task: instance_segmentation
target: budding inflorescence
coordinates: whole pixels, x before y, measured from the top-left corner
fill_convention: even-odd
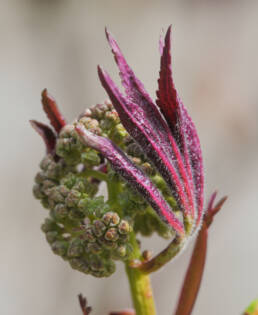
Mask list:
[[[98,74],[101,82],[111,100],[87,109],[72,123],[68,125],[53,100],[44,89],[42,96],[43,107],[55,131],[40,122],[32,121],[32,125],[45,141],[47,154],[40,164],[41,171],[35,177],[34,194],[49,211],[49,216],[42,228],[53,251],[68,261],[74,269],[100,277],[110,275],[115,269],[114,260],[129,260],[131,256],[131,243],[137,232],[147,236],[155,232],[165,238],[172,238],[171,244],[157,259],[167,261],[176,254],[200,227],[204,213],[203,206],[203,172],[202,157],[199,140],[195,127],[175,88],[172,78],[170,46],[170,27],[164,39],[160,41],[161,59],[161,66],[156,103],[152,100],[127,63],[115,40],[107,30],[106,35],[119,69],[126,96],[122,94],[106,72],[98,66]],[[106,183],[108,199],[104,201],[103,197],[97,195],[101,182]]]
[[[76,120],[71,124],[67,124],[60,129],[56,141],[54,153],[48,153],[42,160],[40,164],[40,170],[36,175],[33,190],[34,196],[39,199],[44,207],[49,210],[49,215],[42,226],[42,231],[46,234],[46,238],[54,253],[70,263],[71,267],[84,273],[99,277],[105,277],[111,275],[115,270],[115,261],[120,260],[124,261],[130,258],[132,250],[130,243],[130,234],[133,230],[144,235],[150,235],[155,231],[160,235],[166,238],[172,238],[173,231],[163,223],[142,197],[136,192],[114,172],[103,156],[95,150],[84,145],[75,130],[76,124],[81,124],[91,132],[97,135],[108,137],[124,150],[125,150],[132,161],[149,174],[167,197],[175,206],[175,201],[167,189],[164,181],[155,170],[151,163],[147,160],[140,148],[128,134],[121,124],[117,113],[110,102],[107,101],[103,104],[99,104],[87,110]],[[102,180],[109,185],[115,184],[117,188],[115,201],[111,200],[104,201],[104,196],[96,196]]]

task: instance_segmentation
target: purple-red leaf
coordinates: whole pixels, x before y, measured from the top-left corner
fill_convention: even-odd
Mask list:
[[[211,197],[206,211],[204,217],[203,224],[196,240],[191,259],[189,264],[181,291],[176,310],[174,315],[190,315],[193,309],[199,290],[204,270],[207,250],[208,229],[213,220],[214,215],[220,210],[225,201],[226,201],[227,197],[223,197],[214,207],[213,204],[217,193],[215,192]]]
[[[106,35],[117,64],[119,68],[123,86],[130,101],[137,105],[136,111],[141,112],[141,117],[145,124],[149,123],[149,131],[152,131],[152,138],[156,135],[161,139],[160,144],[166,153],[166,157],[181,177],[180,181],[180,185],[184,186],[185,193],[188,199],[188,207],[184,203],[186,214],[191,214],[194,218],[194,207],[192,191],[187,178],[187,174],[184,166],[182,157],[177,144],[167,124],[161,114],[156,104],[154,104],[147,92],[145,90],[144,86],[136,76],[126,61],[117,43],[110,33],[106,30]],[[171,180],[175,181],[175,179],[171,173],[172,177],[161,172],[165,177],[171,188]],[[120,117],[123,123],[123,117]],[[128,130],[129,134],[130,130]]]
[[[135,165],[132,162],[123,152],[108,139],[103,137],[98,136],[88,131],[84,126],[80,124],[76,126],[76,130],[80,136],[85,145],[89,146],[98,151],[108,160],[115,171],[119,174],[133,187],[140,193],[153,208],[161,218],[164,221],[172,227],[179,234],[184,235],[184,229],[183,225],[173,212],[158,190],[153,184],[149,178]]]
[[[170,157],[167,153],[169,149],[169,142],[167,139],[167,135],[162,125],[156,126],[154,125],[156,124],[154,113],[151,113],[154,117],[150,118],[147,111],[133,102],[129,101],[121,94],[116,86],[107,73],[105,72],[99,67],[98,71],[100,79],[120,117],[122,124],[129,133],[140,145],[146,155],[152,162],[169,185],[173,192],[175,197],[177,200],[180,207],[188,214],[190,211],[188,201],[185,194],[184,187],[180,179],[177,168],[175,166],[177,160],[173,158],[172,151]]]
[[[66,125],[66,122],[64,118],[60,112],[58,108],[55,100],[48,94],[47,89],[44,89],[42,92],[42,100],[43,108],[49,119],[51,124],[57,133],[59,133],[62,128],[62,127]]]
[[[53,155],[55,153],[56,137],[54,133],[51,128],[44,124],[40,122],[34,120],[30,120],[31,125],[36,132],[41,136],[44,141],[46,146],[46,150],[48,154],[52,154]]]
[[[195,127],[182,102],[179,97],[174,85],[172,77],[170,48],[171,44],[171,27],[170,25],[165,37],[165,42],[162,53],[161,62],[160,77],[158,81],[159,85],[159,89],[157,92],[157,104],[160,108],[181,150],[184,157],[185,166],[187,171],[189,184],[191,186],[195,196],[196,204],[197,227],[200,222],[203,214],[203,167],[202,157],[199,139]]]

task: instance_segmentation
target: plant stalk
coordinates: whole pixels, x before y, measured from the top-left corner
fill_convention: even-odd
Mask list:
[[[128,277],[131,293],[132,298],[136,315],[154,315],[156,314],[154,301],[152,291],[150,279],[149,275],[145,274],[141,271],[130,267],[130,260],[126,264],[126,272]],[[133,259],[141,259],[141,253],[134,234],[132,231],[131,238],[131,244],[133,247]]]

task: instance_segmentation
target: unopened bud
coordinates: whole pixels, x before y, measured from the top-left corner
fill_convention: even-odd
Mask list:
[[[97,120],[90,117],[82,117],[79,121],[79,123],[83,124],[85,127],[85,128],[98,135],[102,134],[101,133],[101,129],[99,127],[99,122]]]
[[[61,220],[66,218],[68,214],[68,210],[67,208],[64,204],[60,203],[55,206],[54,211],[53,213],[55,218],[57,219],[61,219]]]
[[[38,184],[44,183],[43,182],[46,178],[46,176],[44,172],[38,172],[35,177],[35,182]]]
[[[94,254],[99,254],[102,250],[100,246],[96,243],[88,243],[87,245],[87,249]]]
[[[81,241],[76,239],[72,240],[69,244],[67,255],[70,257],[78,257],[82,255],[84,250],[83,251],[83,246]]]
[[[105,113],[108,109],[108,108],[107,104],[98,104],[96,105],[92,107],[91,106],[92,117],[97,118],[95,119],[99,119],[103,118],[103,117]]]
[[[56,240],[58,236],[58,232],[56,231],[50,231],[46,233],[46,238],[48,242],[49,243],[51,244],[52,243]]]
[[[96,240],[96,239],[93,232],[91,228],[87,228],[83,234],[82,237],[83,239],[88,241],[91,242],[95,242]]]
[[[123,245],[119,246],[116,250],[116,254],[119,256],[117,257],[122,257],[122,258],[126,256],[126,254],[127,250],[125,245]]]
[[[73,130],[75,130],[74,125],[70,124],[66,124],[61,130],[59,134],[59,138],[67,138],[72,136],[75,135],[75,131]]]
[[[35,184],[33,187],[33,194],[36,199],[40,199],[44,197],[44,194],[42,192],[39,184]]]
[[[60,192],[58,188],[59,187],[54,187],[49,189],[47,194],[50,199],[57,203],[65,202],[64,201],[64,197]]]
[[[118,214],[114,212],[108,212],[104,214],[102,218],[103,222],[108,226],[109,225],[115,226],[116,225],[120,222],[120,219]]]
[[[94,234],[98,237],[103,235],[106,229],[106,227],[104,223],[100,220],[95,220],[93,223],[93,230]]]
[[[128,145],[126,150],[129,155],[136,157],[141,157],[143,156],[143,152],[139,145],[137,143],[133,142]]]
[[[114,142],[119,143],[127,136],[127,132],[121,123],[117,124],[113,133],[112,137],[114,141]]]
[[[77,205],[80,199],[81,195],[81,193],[76,190],[74,190],[72,189],[68,194],[68,195],[65,200],[67,206],[69,207],[73,207]]]
[[[117,240],[118,240],[119,236],[117,232],[117,229],[115,228],[109,228],[105,234],[105,239],[110,241],[114,241],[113,242]]]
[[[155,171],[154,167],[151,166],[153,165],[149,164],[151,163],[145,162],[141,165],[143,170],[147,175],[152,176],[154,176],[156,172]]]
[[[65,256],[65,255],[67,251],[68,243],[65,241],[54,241],[56,242],[52,243],[51,247],[54,253],[60,256]]]
[[[46,218],[44,223],[42,224],[41,229],[42,231],[46,233],[50,231],[54,231],[57,226],[56,225],[55,221],[49,218]]]
[[[83,259],[81,258],[74,258],[69,261],[72,268],[82,272],[86,274],[89,274],[90,270],[89,264]]]
[[[128,222],[124,220],[121,220],[121,221],[118,227],[120,233],[123,234],[128,234],[131,230],[131,228]]]
[[[65,185],[60,185],[59,188],[59,192],[60,192],[62,196],[67,197],[67,196],[70,191]]]
[[[82,162],[85,163],[89,164],[90,165],[95,166],[100,164],[100,158],[97,152],[93,150],[89,150],[88,152],[83,152],[81,156],[82,158]]]

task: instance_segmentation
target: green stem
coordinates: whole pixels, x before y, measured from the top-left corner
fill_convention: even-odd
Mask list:
[[[107,174],[106,174],[102,172],[90,169],[88,169],[83,171],[83,175],[85,175],[87,177],[93,177],[99,180],[103,181],[107,181]]]
[[[143,273],[139,270],[131,268],[128,260],[126,264],[126,270],[129,282],[131,293],[132,298],[136,315],[156,315],[155,308],[154,300],[153,298],[151,284],[149,275]],[[133,247],[133,259],[141,259],[141,253],[134,233],[132,233],[130,242]]]

